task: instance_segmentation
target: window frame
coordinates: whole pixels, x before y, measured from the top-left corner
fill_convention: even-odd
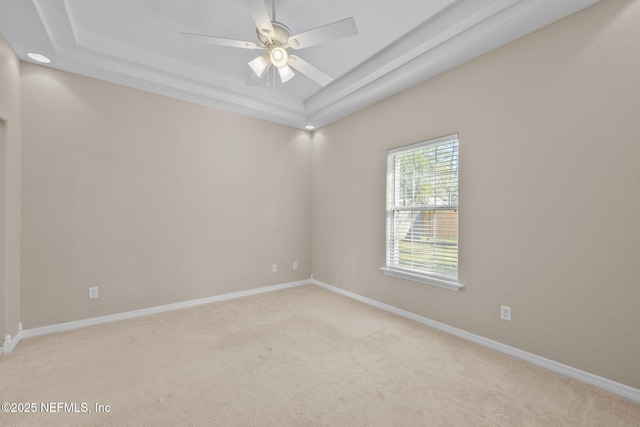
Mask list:
[[[414,281],[456,291],[460,290],[465,286],[458,281],[459,276],[458,270],[454,276],[421,269],[404,267],[396,264],[390,265],[393,257],[390,252],[396,249],[394,234],[396,230],[394,218],[397,213],[412,210],[417,210],[423,212],[433,212],[442,208],[438,207],[408,207],[400,208],[395,205],[396,178],[395,171],[395,163],[392,163],[391,158],[395,161],[397,155],[401,153],[410,152],[424,147],[447,144],[456,141],[456,176],[459,177],[459,137],[457,133],[424,141],[406,146],[394,148],[387,151],[386,211],[386,218],[385,267],[381,268],[382,272],[387,275]],[[458,247],[456,259],[456,270],[459,269],[459,226],[456,224],[456,243]],[[459,214],[459,197],[456,197],[455,208]],[[459,179],[456,188],[459,195]]]

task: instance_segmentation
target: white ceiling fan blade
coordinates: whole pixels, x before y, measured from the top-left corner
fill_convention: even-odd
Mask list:
[[[288,40],[288,45],[294,49],[300,49],[319,44],[329,41],[359,34],[353,17],[342,20],[298,34],[290,36]]]
[[[246,6],[249,10],[252,18],[256,26],[260,33],[269,38],[272,38],[275,34],[264,0],[244,0]]]
[[[184,40],[192,42],[196,42],[215,45],[221,46],[242,48],[247,49],[265,49],[259,46],[252,42],[230,39],[213,36],[197,34],[193,33],[182,32],[180,33]]]
[[[322,86],[325,86],[333,80],[330,76],[321,71],[317,68],[299,57],[295,55],[289,55],[288,65],[297,70],[311,79]]]

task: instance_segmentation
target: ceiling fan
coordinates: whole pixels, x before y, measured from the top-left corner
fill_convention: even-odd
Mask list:
[[[243,0],[255,22],[258,43],[185,32],[180,33],[186,41],[198,42],[221,46],[249,49],[266,50],[267,53],[256,57],[248,63],[253,71],[249,83],[256,83],[255,79],[259,81],[272,66],[276,67],[282,82],[286,82],[296,75],[291,68],[295,69],[320,85],[325,86],[334,79],[298,56],[288,53],[287,48],[297,50],[342,38],[357,35],[358,31],[353,17],[342,20],[298,34],[292,35],[288,27],[281,23],[276,21],[275,12],[275,0],[273,0],[272,20],[269,16],[267,8],[263,0]]]

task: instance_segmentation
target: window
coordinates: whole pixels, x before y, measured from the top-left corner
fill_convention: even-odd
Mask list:
[[[387,216],[386,239],[386,265],[382,270],[386,274],[456,290],[464,287],[457,282],[458,274],[458,135],[452,135],[395,149],[389,150],[387,162]]]

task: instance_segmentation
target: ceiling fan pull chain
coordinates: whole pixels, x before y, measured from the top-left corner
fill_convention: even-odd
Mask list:
[[[272,95],[275,99],[276,95],[276,73],[274,68],[273,73],[273,91]],[[271,67],[273,68],[275,67]]]

